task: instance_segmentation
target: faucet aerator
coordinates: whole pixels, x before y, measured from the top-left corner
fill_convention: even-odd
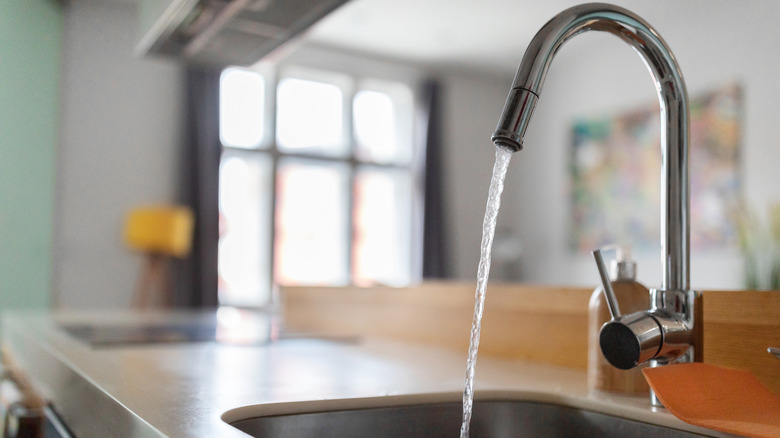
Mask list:
[[[523,149],[523,140],[522,136],[510,131],[503,129],[497,129],[491,137],[491,139],[495,146],[508,150],[512,152],[517,152]]]
[[[501,138],[494,138],[493,142],[495,146],[513,152],[513,153],[522,150],[523,146],[522,142],[517,142],[512,140]]]

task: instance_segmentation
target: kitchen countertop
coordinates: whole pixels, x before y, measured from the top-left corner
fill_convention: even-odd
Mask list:
[[[4,351],[23,370],[41,395],[51,403],[77,436],[200,437],[247,437],[221,418],[288,412],[336,407],[341,399],[354,406],[355,399],[368,398],[375,404],[392,398],[423,399],[430,394],[446,394],[456,400],[464,387],[466,353],[424,345],[358,337],[332,338],[285,334],[275,314],[252,314],[248,319],[230,311],[216,319],[215,313],[74,313],[16,312],[3,314],[1,337]],[[683,423],[668,412],[651,408],[646,397],[626,397],[588,392],[584,371],[528,362],[480,357],[477,365],[475,389],[477,393],[510,392],[517,397],[559,403],[714,436],[727,436]],[[169,337],[166,342],[144,342],[136,336],[139,327],[191,324],[197,322],[207,325],[220,321],[215,332],[222,342],[199,339],[192,343]],[[134,336],[100,339],[100,330],[88,331],[91,341],[78,339],[63,327],[126,328]],[[251,340],[244,336],[249,330],[255,335]],[[236,324],[247,329],[228,329]]]

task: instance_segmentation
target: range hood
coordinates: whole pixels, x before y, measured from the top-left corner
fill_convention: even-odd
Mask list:
[[[140,55],[160,55],[178,58],[187,62],[217,66],[236,65],[251,65],[300,33],[348,0],[140,0],[140,14],[142,37],[135,50]]]

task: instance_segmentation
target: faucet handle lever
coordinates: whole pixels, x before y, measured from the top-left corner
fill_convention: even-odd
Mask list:
[[[602,326],[599,336],[599,343],[603,354],[609,363],[617,368],[627,370],[656,357],[660,350],[663,339],[663,328],[654,315],[645,311],[638,311],[625,316],[621,314],[616,296],[609,277],[600,248],[592,252],[600,275],[606,300],[612,319]]]
[[[592,253],[596,263],[603,286],[604,292],[611,316],[612,320],[617,320],[622,316],[619,307],[616,296],[612,287],[610,278],[601,253],[601,249],[595,249]]]

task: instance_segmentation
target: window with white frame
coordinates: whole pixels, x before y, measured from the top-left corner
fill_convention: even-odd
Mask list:
[[[407,285],[419,276],[419,239],[420,215],[419,164],[414,161],[421,155],[414,148],[413,119],[414,94],[405,83],[356,77],[340,73],[287,68],[277,77],[270,71],[229,68],[222,73],[220,88],[220,135],[223,148],[220,171],[219,301],[225,305],[254,306],[269,303],[275,285]]]

